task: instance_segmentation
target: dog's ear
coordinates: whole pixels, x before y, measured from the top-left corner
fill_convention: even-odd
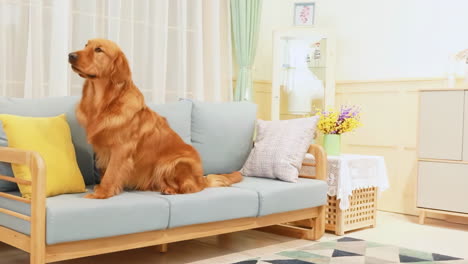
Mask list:
[[[130,79],[131,77],[131,73],[128,62],[123,52],[119,52],[118,56],[113,61],[110,75],[110,79],[112,83],[117,84],[124,82]]]

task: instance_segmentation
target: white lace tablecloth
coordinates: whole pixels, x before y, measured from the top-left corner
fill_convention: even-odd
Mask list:
[[[382,156],[372,156],[348,154],[342,154],[339,156],[328,156],[328,195],[334,196],[341,201],[339,205],[342,210],[345,210],[349,208],[349,196],[352,195],[352,191],[358,189],[372,187],[378,187],[379,193],[385,190],[389,187],[387,172],[384,159]],[[301,170],[300,174],[309,175],[315,175],[315,167],[305,166]],[[314,158],[312,154],[307,154],[303,162],[314,162]]]

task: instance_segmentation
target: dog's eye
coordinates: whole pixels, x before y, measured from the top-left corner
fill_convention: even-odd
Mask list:
[[[98,47],[99,48],[95,48],[95,52],[103,52],[103,50],[102,49]]]

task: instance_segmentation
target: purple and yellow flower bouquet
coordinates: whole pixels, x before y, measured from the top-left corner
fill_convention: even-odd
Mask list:
[[[344,133],[352,131],[363,124],[360,123],[360,108],[356,106],[350,106],[344,105],[340,107],[340,111],[331,110],[327,111],[318,110],[317,115],[319,116],[319,120],[317,125],[317,129],[324,134],[323,145],[326,151],[330,155],[339,155],[341,150],[341,139],[340,135]]]
[[[317,115],[319,116],[319,120],[317,126],[318,130],[325,134],[341,134],[352,131],[361,125],[360,120],[360,108],[356,106],[352,106],[342,105],[339,111],[332,110],[328,111],[324,111],[318,110]]]

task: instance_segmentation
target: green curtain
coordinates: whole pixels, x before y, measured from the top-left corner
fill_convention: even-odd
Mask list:
[[[235,91],[234,92],[234,101],[253,101],[253,90],[252,67],[255,56],[258,37],[261,11],[262,0],[231,0],[231,10],[232,32],[235,54],[238,66],[238,73]]]

